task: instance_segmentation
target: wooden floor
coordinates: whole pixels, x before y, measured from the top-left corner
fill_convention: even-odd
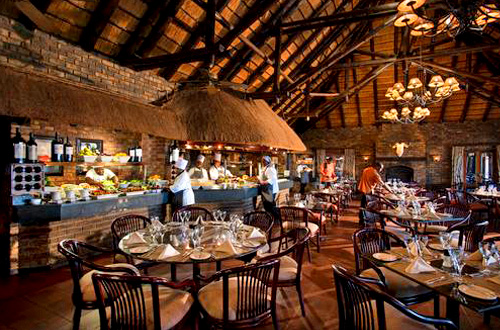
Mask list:
[[[331,268],[331,264],[339,264],[349,268],[353,268],[353,253],[351,235],[357,228],[357,202],[354,200],[352,207],[344,213],[338,224],[328,226],[327,240],[323,242],[319,255],[313,248],[313,262],[309,263],[306,258],[303,270],[303,286],[306,309],[306,317],[301,317],[295,288],[280,289],[278,295],[278,313],[281,329],[334,329],[338,328],[336,296]],[[70,329],[73,310],[71,299],[72,285],[69,270],[65,267],[50,271],[21,276],[13,276],[6,280],[0,280],[0,329]],[[483,325],[481,316],[470,310],[461,308],[461,329],[500,329],[500,319],[493,317],[489,327]],[[98,324],[97,312],[84,312],[80,329],[98,329]],[[416,307],[417,311],[432,315],[432,304],[426,303]],[[168,276],[167,267],[160,267],[152,269],[151,274],[161,276]],[[210,274],[214,269],[202,269],[204,274]],[[272,325],[268,324],[261,329],[272,329]],[[189,274],[189,268],[179,274]],[[222,267],[230,267],[230,263],[225,263]],[[445,306],[443,299],[441,306]]]

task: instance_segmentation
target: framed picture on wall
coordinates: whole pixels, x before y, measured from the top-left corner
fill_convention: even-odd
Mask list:
[[[76,141],[77,155],[83,148],[87,147],[92,150],[93,149],[95,149],[99,151],[99,155],[103,153],[103,140],[77,138]]]

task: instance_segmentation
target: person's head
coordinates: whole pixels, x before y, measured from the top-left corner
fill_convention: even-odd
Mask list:
[[[379,162],[375,162],[373,166],[380,174],[384,169],[384,168],[383,164]]]
[[[175,166],[176,170],[177,168],[177,173],[179,173],[185,170],[188,163],[188,161],[183,158],[180,158],[176,161]]]
[[[220,153],[216,153],[214,156],[214,165],[217,167],[219,167],[221,164],[222,157]]]
[[[262,159],[262,164],[265,166],[267,166],[271,164],[271,157],[269,156],[263,156]]]
[[[106,169],[102,166],[96,166],[95,165],[94,170],[96,173],[96,174],[100,175],[104,175],[104,170]]]
[[[332,157],[326,157],[326,161],[329,165],[332,161]]]
[[[205,159],[205,156],[204,156],[200,154],[197,158],[196,163],[196,167],[201,168]]]

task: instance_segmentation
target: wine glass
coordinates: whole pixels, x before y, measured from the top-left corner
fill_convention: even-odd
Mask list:
[[[459,248],[448,249],[452,262],[453,266],[455,272],[451,275],[457,278],[458,283],[463,283],[462,272],[466,262],[467,254],[464,252],[463,247],[457,247]]]
[[[415,243],[414,237],[413,237],[409,235],[405,235],[404,238],[404,243],[407,251],[408,257],[409,258],[413,257],[412,256],[411,251],[411,244],[414,243]]]

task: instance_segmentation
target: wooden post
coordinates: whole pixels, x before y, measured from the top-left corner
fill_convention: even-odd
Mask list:
[[[0,161],[0,210],[2,210],[0,213],[0,277],[6,277],[10,275],[10,227],[12,210],[10,192],[10,175],[9,166],[12,159],[12,149],[10,133],[11,131],[11,121],[5,117],[0,117],[0,151],[3,156]]]
[[[462,157],[463,169],[462,177],[463,181],[463,190],[464,200],[466,200],[466,192],[467,184],[466,180],[467,174],[467,153],[465,149],[464,149]]]

